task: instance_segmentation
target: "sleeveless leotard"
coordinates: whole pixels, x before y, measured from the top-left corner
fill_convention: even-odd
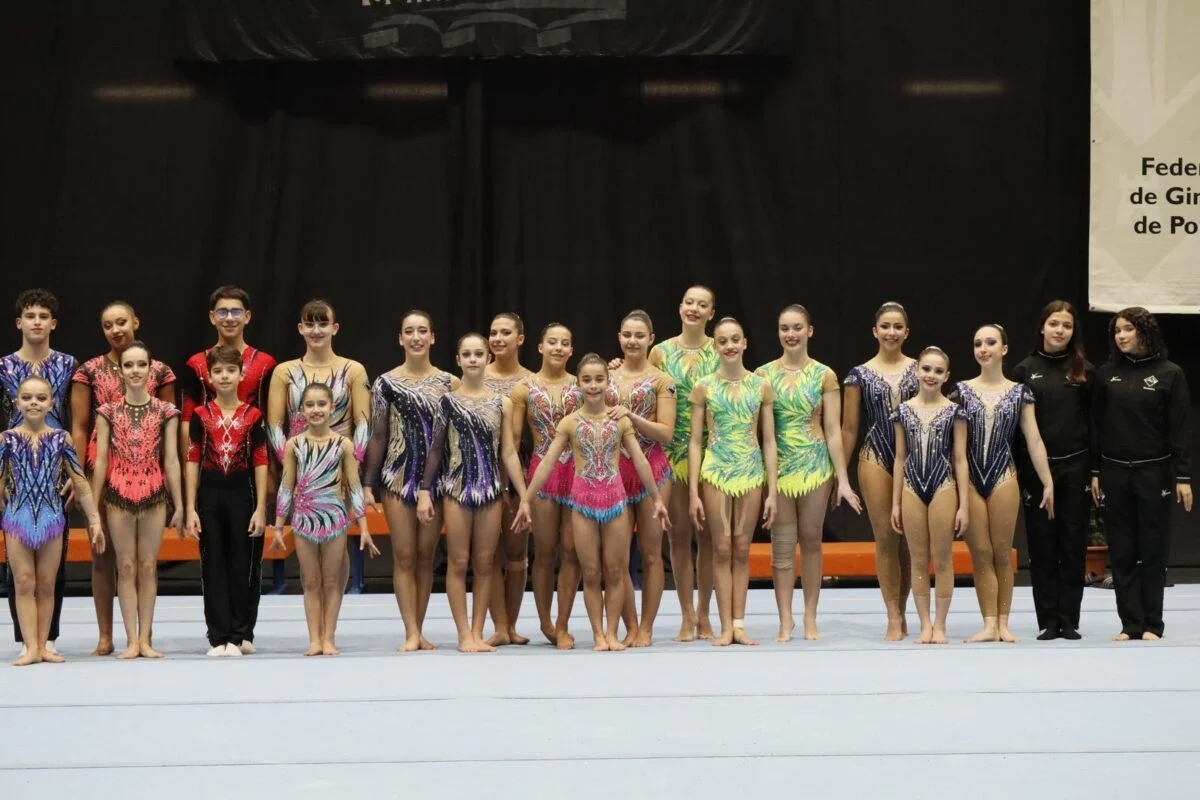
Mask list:
[[[699,349],[688,349],[679,344],[677,336],[655,346],[651,352],[659,351],[661,358],[659,368],[675,382],[677,407],[674,436],[665,449],[675,478],[680,481],[687,481],[687,464],[691,430],[691,408],[690,399],[693,387],[698,379],[716,372],[720,365],[720,359],[711,338]]]
[[[956,488],[952,467],[954,423],[964,417],[961,407],[954,404],[932,409],[914,407],[911,403],[904,402],[892,414],[892,422],[900,422],[904,431],[907,454],[903,469],[903,479],[906,487],[927,506],[940,491]]]
[[[998,485],[1015,475],[1011,446],[1019,425],[1022,406],[1036,402],[1032,391],[1024,383],[1016,383],[1010,387],[996,391],[978,392],[965,382],[959,382],[956,386],[956,393],[968,424],[968,460],[971,483],[983,498],[988,498]]]
[[[763,456],[757,433],[758,413],[761,407],[763,390],[766,380],[758,375],[748,373],[738,381],[728,381],[715,374],[700,378],[693,389],[693,399],[702,389],[705,394],[708,442],[704,452],[700,478],[728,496],[741,496],[764,485],[766,476]]]
[[[827,482],[835,473],[824,431],[822,414],[824,393],[838,389],[836,376],[830,367],[812,360],[799,371],[788,370],[777,360],[759,368],[756,373],[770,382],[775,392],[774,412],[775,434],[778,451],[778,492],[789,497],[801,497]]]
[[[860,459],[876,463],[891,473],[895,459],[895,441],[891,415],[899,404],[915,396],[919,390],[915,361],[899,371],[891,373],[881,373],[864,364],[851,368],[844,381],[845,386],[856,386],[860,388],[862,413],[867,423],[866,435],[860,453]]]

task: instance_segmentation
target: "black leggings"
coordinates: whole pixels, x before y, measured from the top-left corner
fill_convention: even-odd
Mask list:
[[[197,511],[201,522],[200,551],[202,589],[208,640],[212,646],[253,641],[261,587],[261,563],[263,551],[263,536],[250,538],[248,530],[257,500],[247,481],[230,481],[228,485],[200,485],[197,500]]]

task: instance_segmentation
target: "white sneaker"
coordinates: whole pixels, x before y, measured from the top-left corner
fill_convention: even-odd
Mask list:
[[[246,640],[240,646],[240,651],[242,655],[252,655],[257,652],[253,642]]]
[[[220,657],[226,655],[226,645],[220,645],[218,646],[214,646],[207,651],[206,655],[209,657]]]
[[[229,643],[224,646],[224,650],[220,655],[232,657],[241,657],[242,653],[238,646],[231,643]]]
[[[55,655],[59,654],[57,650],[56,645],[54,641],[47,641],[44,650],[49,653]]]

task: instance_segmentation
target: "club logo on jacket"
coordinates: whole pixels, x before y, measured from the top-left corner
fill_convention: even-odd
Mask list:
[[[1030,376],[1030,380],[1037,380],[1042,378],[1044,376],[1040,373],[1033,372]]]
[[[1147,390],[1154,391],[1156,386],[1159,381],[1155,376],[1151,375],[1143,379],[1144,384],[1143,388]]]
[[[1114,376],[1110,378],[1110,383],[1121,382],[1121,378],[1117,376]]]
[[[1166,497],[1170,496],[1172,490],[1168,489],[1163,489],[1165,490],[1161,490],[1161,496],[1165,498]]]

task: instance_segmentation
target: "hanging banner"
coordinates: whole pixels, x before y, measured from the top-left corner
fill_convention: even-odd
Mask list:
[[[797,0],[180,0],[190,58],[211,61],[271,59],[315,60],[461,56],[488,57],[531,55],[634,56],[781,54],[788,52]]]
[[[1200,24],[1200,2],[1157,0],[1092,0],[1092,73],[1089,304],[1096,311],[1116,311],[1129,306],[1143,306],[1155,313],[1200,313],[1200,47],[1195,46]]]

